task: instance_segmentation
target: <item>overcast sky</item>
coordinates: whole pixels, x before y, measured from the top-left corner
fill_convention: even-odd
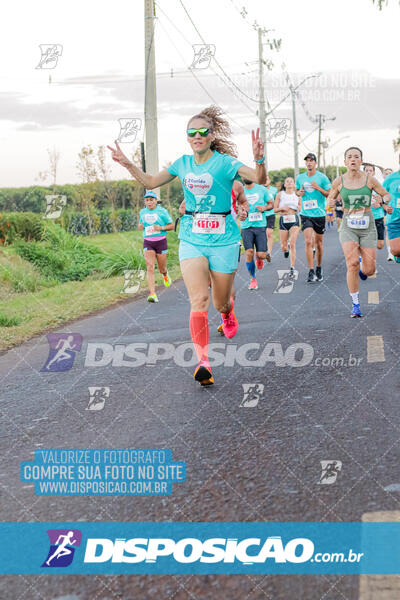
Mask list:
[[[155,42],[156,54],[160,166],[188,151],[185,132],[187,118],[214,100],[228,113],[241,161],[252,162],[249,129],[257,126],[258,72],[258,39],[252,23],[276,31],[264,37],[282,39],[281,51],[277,52],[264,45],[265,58],[274,61],[273,71],[266,71],[265,92],[272,108],[285,97],[288,91],[282,72],[283,62],[296,85],[307,75],[322,72],[321,77],[310,80],[300,88],[304,106],[297,104],[297,118],[300,135],[300,162],[309,149],[316,152],[317,134],[311,118],[318,112],[337,119],[327,122],[324,134],[330,145],[326,152],[327,163],[340,159],[347,145],[361,145],[367,159],[393,168],[398,162],[391,145],[400,124],[400,79],[398,66],[400,9],[397,0],[389,0],[389,6],[381,12],[368,0],[268,0],[182,0],[204,41],[216,46],[215,58],[240,91],[228,80],[213,60],[208,68],[194,71],[203,88],[189,69],[194,55],[192,45],[202,41],[186,15],[180,0],[158,0]],[[97,146],[112,143],[119,133],[118,118],[143,118],[144,34],[143,0],[120,0],[116,2],[70,0],[64,3],[42,0],[35,2],[16,0],[3,9],[1,47],[3,61],[0,97],[1,187],[33,185],[39,173],[48,167],[46,148],[56,147],[61,155],[57,183],[79,182],[76,169],[77,155],[83,145]],[[285,141],[268,145],[269,168],[293,166],[293,132],[289,131]],[[37,69],[41,55],[39,44],[61,44],[63,50],[54,69]],[[291,104],[288,100],[275,111],[274,117],[291,119]],[[130,155],[144,134],[142,126],[134,143],[123,145]],[[112,164],[113,178],[123,178],[127,174],[120,166]],[[247,12],[244,17],[240,14],[244,6]]]

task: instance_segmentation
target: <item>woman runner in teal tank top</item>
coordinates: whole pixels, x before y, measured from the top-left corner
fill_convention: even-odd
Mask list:
[[[377,236],[374,219],[371,208],[371,199],[373,190],[382,197],[385,203],[390,202],[390,197],[375,177],[367,176],[361,171],[362,159],[362,151],[356,147],[350,147],[345,151],[344,160],[347,171],[344,175],[335,179],[328,197],[329,205],[333,207],[339,194],[343,200],[344,210],[343,219],[340,230],[339,237],[345,257],[347,266],[347,283],[353,305],[351,317],[362,317],[359,299],[359,275],[364,279],[376,272],[376,258]]]
[[[182,217],[179,234],[180,241],[179,254],[181,270],[190,301],[190,333],[199,362],[193,377],[202,385],[209,385],[214,383],[208,356],[209,331],[208,312],[210,302],[209,293],[209,278],[212,282],[212,297],[215,308],[221,313],[223,330],[226,338],[232,338],[237,332],[238,322],[233,309],[232,288],[239,255],[240,231],[231,213],[231,193],[234,180],[243,177],[262,186],[266,181],[264,144],[259,135],[259,129],[252,131],[252,146],[255,169],[245,165],[236,158],[236,148],[230,138],[231,131],[222,109],[216,106],[210,106],[189,119],[185,133],[192,153],[183,156],[156,174],[145,173],[131,162],[123,153],[116,141],[116,148],[108,147],[112,153],[112,159],[126,168],[136,180],[148,189],[154,189],[170,182],[177,176],[181,180],[185,201],[185,213]]]

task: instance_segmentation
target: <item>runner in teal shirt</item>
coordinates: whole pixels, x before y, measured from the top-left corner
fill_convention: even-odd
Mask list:
[[[210,158],[202,164],[196,164],[193,155],[183,155],[167,168],[168,172],[172,175],[178,176],[181,181],[184,194],[186,214],[182,217],[179,232],[179,239],[195,245],[208,246],[226,246],[236,243],[240,240],[240,232],[235,220],[231,214],[231,194],[233,181],[240,178],[237,171],[244,165],[234,157],[214,151]],[[199,226],[193,231],[194,218],[198,218],[193,213],[205,214],[212,213],[215,220],[211,222],[213,233],[207,233],[207,223],[199,219]],[[218,230],[224,230],[219,235]]]
[[[164,286],[169,287],[172,282],[167,269],[167,256],[168,248],[166,236],[166,232],[174,228],[173,221],[167,210],[157,204],[158,199],[156,193],[152,191],[147,191],[144,197],[145,207],[140,211],[138,228],[143,231],[143,251],[145,259],[147,271],[147,279],[149,290],[148,302],[159,302],[158,297],[155,291],[155,272],[154,274],[155,261],[157,261],[158,268],[163,277]]]
[[[271,262],[272,253],[274,242],[274,237],[273,237],[275,225],[276,217],[274,210],[274,207],[266,212],[267,224],[266,232],[267,238],[267,248],[266,261]],[[267,179],[266,188],[273,202],[278,192],[278,188],[271,185],[271,180],[268,174]]]
[[[271,195],[265,187],[255,184],[250,187],[244,187],[244,192],[246,196],[249,206],[248,216],[247,216],[246,220],[241,223],[241,229],[252,227],[257,227],[266,228],[267,221],[266,216],[270,210],[259,211],[257,206],[266,206],[271,200]]]
[[[322,173],[317,170],[317,160],[315,154],[309,152],[304,159],[307,171],[298,175],[296,181],[297,194],[301,197],[302,201],[300,213],[302,228],[305,240],[305,252],[309,270],[307,281],[309,283],[319,282],[323,281],[322,263],[323,251],[323,235],[325,231],[326,213],[325,202],[331,188],[330,180]],[[315,248],[316,268],[314,273],[314,250]]]
[[[299,174],[296,180],[296,188],[299,190],[304,188],[304,194],[302,198],[302,205],[300,214],[309,217],[326,217],[326,209],[325,207],[327,194],[326,196],[320,191],[312,186],[312,182],[315,182],[319,187],[328,192],[331,187],[331,183],[326,175],[318,171],[310,177],[307,172]]]
[[[246,258],[246,267],[251,277],[250,283],[247,289],[254,290],[258,290],[258,283],[255,274],[255,268],[261,270],[264,266],[264,260],[266,259],[267,247],[266,227],[267,221],[266,216],[266,208],[271,202],[270,198],[271,194],[267,190],[265,186],[257,185],[244,178],[244,192],[249,206],[248,215],[245,221],[241,222],[241,232]],[[254,261],[254,247],[256,252],[256,261]]]
[[[142,223],[144,227],[143,230],[143,237],[151,239],[152,238],[162,239],[166,237],[160,230],[155,230],[154,225],[164,226],[169,224],[173,222],[171,217],[167,210],[162,207],[157,205],[155,209],[151,210],[146,207],[141,210],[139,216],[139,223]]]
[[[381,203],[381,197],[373,190],[371,200],[371,208],[376,228],[377,234],[377,248],[380,250],[384,248],[385,230],[385,220],[384,222],[385,213],[383,207]],[[377,176],[376,172],[375,165],[368,163],[364,163],[363,169],[365,173],[370,176],[377,177],[378,181],[382,184],[382,178]],[[360,276],[363,280],[363,275],[361,272]],[[379,204],[379,206],[374,206],[374,204]]]
[[[392,210],[392,213],[387,215],[386,220],[388,236],[390,241],[390,250],[394,257],[396,262],[400,263],[400,170],[388,176],[384,181],[383,186],[385,190],[387,190],[391,197],[390,206]]]
[[[116,148],[108,147],[111,151],[113,160],[126,167],[133,177],[149,190],[171,182],[177,175],[181,180],[185,201],[185,214],[181,220],[179,254],[181,270],[190,301],[190,333],[199,362],[194,374],[195,380],[205,387],[214,383],[208,356],[209,333],[208,314],[210,299],[210,281],[214,306],[221,313],[223,333],[228,340],[236,335],[238,327],[232,296],[232,289],[239,256],[239,229],[231,214],[231,195],[234,180],[240,176],[261,185],[266,183],[264,144],[260,137],[259,129],[252,131],[252,146],[255,168],[248,167],[236,158],[236,147],[231,138],[231,128],[222,109],[216,106],[210,106],[189,119],[186,129],[187,139],[193,154],[183,156],[168,167],[153,175],[144,172],[125,156],[116,141]],[[245,200],[244,195],[242,200],[237,199],[240,209]]]
[[[270,185],[267,185],[266,188],[269,195],[270,200],[274,201],[276,196],[278,192],[278,188],[274,186]],[[266,217],[270,216],[275,215],[274,209],[273,208],[265,212]],[[269,176],[267,176],[267,183],[269,179],[270,180]]]

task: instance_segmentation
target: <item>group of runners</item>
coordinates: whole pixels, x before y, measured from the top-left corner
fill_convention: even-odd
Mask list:
[[[289,276],[295,277],[296,243],[301,225],[305,240],[305,252],[309,270],[307,283],[323,282],[323,239],[326,223],[326,210],[335,211],[339,226],[339,238],[347,264],[347,283],[352,302],[351,317],[362,317],[359,299],[359,280],[376,273],[376,248],[383,249],[386,223],[390,259],[400,262],[400,170],[389,174],[381,182],[376,176],[375,165],[363,162],[362,151],[356,147],[347,148],[344,157],[346,172],[331,183],[326,175],[317,170],[316,156],[310,152],[305,158],[306,171],[295,179],[287,176],[280,191],[272,185],[265,168],[264,145],[258,129],[251,132],[254,167],[247,166],[238,159],[236,147],[231,138],[231,130],[222,110],[214,105],[191,117],[185,132],[193,154],[184,155],[156,174],[145,173],[125,156],[117,142],[115,148],[109,146],[113,160],[125,167],[133,177],[149,191],[145,195],[145,208],[140,212],[139,225],[144,237],[143,247],[148,274],[149,302],[158,302],[154,285],[154,267],[156,259],[166,287],[171,284],[166,265],[167,245],[166,232],[175,228],[169,212],[157,205],[157,196],[152,190],[168,183],[179,176],[185,196],[180,208],[179,247],[180,268],[190,301],[190,331],[198,361],[193,377],[203,386],[215,383],[208,358],[210,288],[214,307],[221,315],[220,331],[230,340],[238,331],[238,322],[234,309],[234,279],[240,257],[241,238],[245,252],[246,267],[250,277],[249,290],[258,290],[256,271],[271,261],[275,220],[278,215],[281,248],[285,257],[290,259]]]

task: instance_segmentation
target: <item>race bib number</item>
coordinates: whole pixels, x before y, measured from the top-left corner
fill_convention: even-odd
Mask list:
[[[146,226],[145,229],[145,235],[150,235],[155,233],[159,233],[154,229],[154,225],[150,225],[152,226]]]
[[[369,227],[370,218],[367,214],[367,216],[363,216],[359,217],[353,216],[348,217],[347,222],[349,227],[353,229],[365,229]]]
[[[318,204],[317,200],[305,200],[307,201],[303,201],[303,208],[306,210],[316,209],[318,208]]]
[[[263,217],[261,213],[257,211],[258,212],[250,213],[249,213],[248,217],[250,222],[255,222],[262,221]]]
[[[283,220],[283,223],[287,224],[288,223],[295,223],[296,221],[296,215],[284,215],[282,216]]]
[[[196,214],[198,215],[193,215],[192,233],[209,234],[225,234],[225,219],[224,215]]]

